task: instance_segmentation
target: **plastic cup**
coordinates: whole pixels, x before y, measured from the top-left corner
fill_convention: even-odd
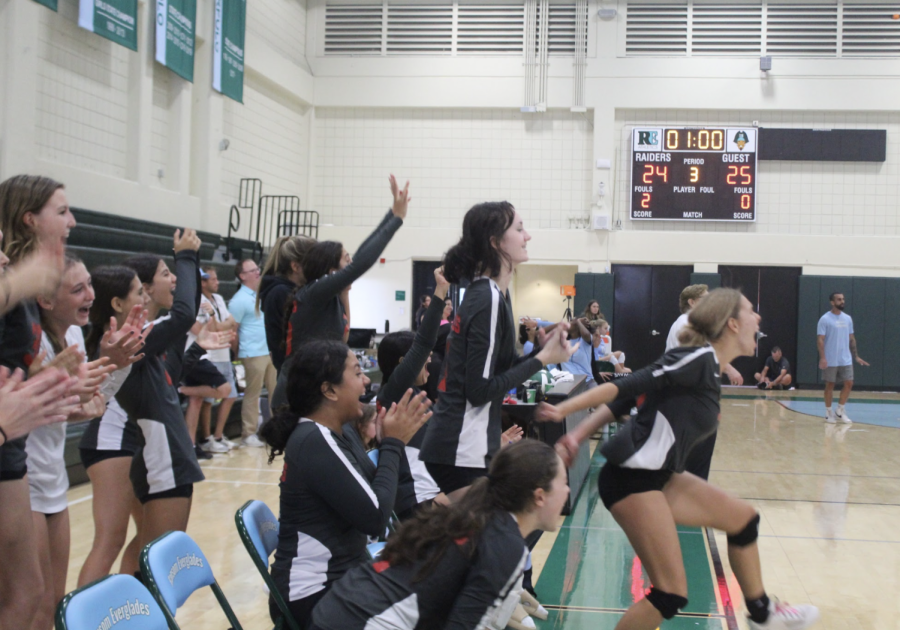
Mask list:
[[[536,399],[536,389],[526,389],[526,402],[529,403],[535,403]]]

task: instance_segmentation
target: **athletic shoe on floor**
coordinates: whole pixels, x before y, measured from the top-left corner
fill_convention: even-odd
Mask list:
[[[842,423],[851,424],[852,420],[848,417],[845,410],[842,412],[839,408],[835,413],[835,417],[837,422]]]
[[[209,460],[213,458],[213,455],[203,450],[200,445],[195,445],[194,450],[196,456],[198,460]]]
[[[242,439],[242,446],[249,447],[264,447],[265,443],[261,440],[259,438],[255,433],[249,436]]]
[[[210,435],[200,446],[204,451],[212,453],[225,453],[229,451],[228,446],[216,440]]]
[[[830,409],[826,408],[826,412],[825,421],[833,424],[837,422],[833,409]]]
[[[773,598],[769,604],[770,614],[768,620],[761,625],[748,618],[748,625],[751,630],[801,630],[807,628],[816,622],[820,616],[818,607],[810,605],[791,606],[783,602],[779,602]]]
[[[223,444],[228,447],[229,451],[237,447],[238,444],[227,439],[228,438],[217,438],[216,441],[221,444]]]

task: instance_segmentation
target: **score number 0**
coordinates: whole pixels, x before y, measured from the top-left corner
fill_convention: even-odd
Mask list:
[[[747,165],[741,166],[732,165],[728,167],[728,173],[726,177],[727,184],[732,185],[748,185],[752,183],[752,176],[749,172],[750,166]],[[742,210],[749,210],[751,206],[751,195],[746,193],[741,195],[740,200],[740,206]],[[738,177],[742,178],[740,182],[737,181]]]

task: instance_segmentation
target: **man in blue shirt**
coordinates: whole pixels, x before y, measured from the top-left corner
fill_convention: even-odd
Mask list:
[[[853,360],[864,367],[870,365],[858,356],[852,318],[844,312],[845,300],[842,293],[832,293],[830,297],[831,309],[820,318],[817,328],[817,342],[819,357],[819,368],[823,370],[823,378],[825,382],[825,390],[826,422],[833,423],[837,422],[852,423],[844,408],[853,386]],[[832,409],[833,392],[836,382],[843,382],[836,414]]]
[[[256,294],[260,281],[260,269],[252,259],[243,259],[235,265],[235,276],[241,286],[228,304],[228,308],[233,318],[238,324],[238,335],[239,343],[238,358],[244,366],[246,378],[246,385],[242,406],[242,442],[244,446],[261,447],[265,445],[257,436],[259,413],[259,401],[262,387],[265,383],[270,399],[276,385],[277,374],[273,365],[267,344],[263,313],[256,310]]]

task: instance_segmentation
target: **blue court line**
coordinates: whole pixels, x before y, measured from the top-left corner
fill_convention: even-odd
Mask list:
[[[895,428],[900,428],[900,410],[891,408],[899,403],[891,403],[885,404],[885,401],[857,401],[855,402],[848,402],[845,408],[849,417],[856,423]],[[776,399],[778,403],[787,409],[806,415],[817,417],[824,420],[824,402],[820,399],[816,401],[800,400],[788,400]]]

